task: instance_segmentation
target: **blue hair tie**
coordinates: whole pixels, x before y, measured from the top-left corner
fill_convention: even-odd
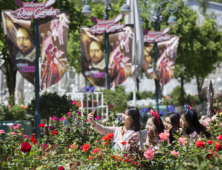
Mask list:
[[[193,116],[193,110],[191,110],[191,106],[189,106],[189,105],[185,103],[184,106],[184,107],[186,111],[187,114],[188,112],[188,114],[192,120]]]

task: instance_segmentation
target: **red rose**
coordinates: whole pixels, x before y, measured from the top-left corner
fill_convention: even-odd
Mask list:
[[[59,166],[59,170],[65,170],[63,166]]]
[[[52,134],[58,134],[58,132],[56,131],[52,131]]]
[[[91,152],[96,153],[101,149],[95,149]]]
[[[108,145],[108,141],[107,141],[103,144]]]
[[[105,141],[109,140],[107,136],[103,136],[102,139],[102,141]]]
[[[31,145],[27,142],[23,142],[25,143],[21,143],[21,147],[20,151],[24,152],[28,152],[29,153],[31,149]]]
[[[208,139],[207,144],[208,144],[212,145],[214,142],[215,141],[209,140]]]
[[[211,159],[213,156],[213,151],[211,150],[209,150],[210,154],[209,152],[206,156],[207,159]]]
[[[222,135],[220,135],[216,137],[216,139],[221,140],[222,140]]]
[[[111,139],[115,136],[112,134],[108,134],[107,137],[109,139]]]
[[[30,139],[34,145],[38,142],[37,141],[35,137],[33,135]]]
[[[198,141],[195,143],[196,147],[200,147],[201,148],[205,147],[205,142],[201,141]]]
[[[10,158],[8,158],[7,161],[10,161]]]
[[[82,151],[86,152],[87,151],[90,149],[90,145],[88,144],[84,144],[82,147]]]
[[[126,142],[123,142],[120,144],[125,145],[126,145]]]
[[[110,108],[113,108],[113,105],[110,105]]]
[[[45,124],[44,123],[40,123],[42,124],[39,124],[39,128],[44,128]]]
[[[138,163],[136,162],[134,162],[134,165],[138,165]]]
[[[216,150],[221,150],[221,147],[220,142],[217,142],[215,146]]]
[[[87,159],[90,160],[95,159],[93,158],[95,157],[91,156]]]

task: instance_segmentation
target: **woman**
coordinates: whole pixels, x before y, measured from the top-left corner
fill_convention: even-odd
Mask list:
[[[158,149],[159,135],[161,133],[165,130],[164,129],[163,123],[160,117],[159,116],[158,111],[154,112],[152,109],[150,112],[152,116],[149,118],[148,119],[146,125],[146,129],[142,131],[141,136],[140,145],[139,143],[141,151],[142,150],[148,148],[148,147],[154,149]]]
[[[205,130],[208,130],[202,125],[200,123],[198,119],[196,111],[191,109],[191,107],[187,104],[184,105],[185,109],[185,112],[182,113],[180,117],[180,123],[181,129],[180,129],[185,136],[189,135],[192,138],[190,139],[194,138],[200,134],[200,133],[204,135],[208,138],[210,138],[211,134]]]
[[[172,112],[173,113],[169,113],[166,117],[165,116],[164,123],[163,122],[164,126],[165,132],[169,132],[170,134],[170,143],[171,143],[176,139],[173,136],[174,133],[178,130],[179,130],[180,122],[180,118],[179,114]]]
[[[140,117],[139,110],[135,107],[128,107],[124,112],[124,113],[122,116],[122,121],[124,124],[124,126],[122,127],[106,127],[100,124],[93,120],[93,116],[95,112],[95,110],[91,113],[88,116],[88,120],[89,122],[96,131],[102,135],[107,135],[111,133],[114,134],[113,142],[115,143],[114,148],[116,152],[118,150],[123,151],[127,151],[137,149],[135,148],[134,148],[139,141],[140,139],[140,133],[139,133],[141,125],[140,122]],[[124,144],[123,146],[122,142],[126,142],[125,146]],[[134,144],[135,145],[130,145],[130,144]]]

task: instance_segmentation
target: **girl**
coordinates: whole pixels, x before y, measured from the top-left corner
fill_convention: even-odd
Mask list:
[[[126,151],[135,149],[137,148],[131,148],[134,146],[136,147],[136,145],[130,145],[131,144],[136,144],[139,142],[140,138],[140,133],[139,133],[141,125],[140,122],[140,117],[139,110],[135,107],[128,107],[124,112],[124,113],[122,116],[122,121],[124,124],[124,126],[122,127],[105,127],[98,123],[93,120],[93,116],[95,112],[95,110],[91,113],[88,116],[88,120],[89,122],[96,131],[102,135],[107,135],[111,133],[114,134],[113,142],[115,142],[114,147],[115,151],[119,150],[122,151]],[[122,142],[126,142],[125,146],[124,144],[123,146]]]
[[[173,136],[174,133],[178,130],[179,130],[180,122],[180,118],[179,114],[173,112],[171,113],[170,113],[165,117],[164,122],[164,126],[165,132],[169,132],[170,134],[170,138],[169,136],[170,142],[171,143],[176,139]]]
[[[144,146],[154,149],[158,149],[158,146],[157,146],[159,139],[159,134],[163,132],[164,130],[163,122],[159,116],[158,111],[154,112],[151,108],[150,114],[151,113],[152,116],[149,118],[148,119],[146,124],[146,128],[141,134],[140,147],[141,151],[143,149],[147,149]]]
[[[185,109],[185,112],[182,113],[180,117],[180,124],[182,133],[186,136],[189,135],[192,137],[190,138],[195,138],[197,136],[201,133],[207,137],[208,138],[210,138],[211,134],[205,130],[208,130],[202,125],[200,123],[198,119],[196,111],[191,109],[191,107],[187,104],[184,105]]]

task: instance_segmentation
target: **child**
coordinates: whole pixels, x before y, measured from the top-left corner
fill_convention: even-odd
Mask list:
[[[143,149],[150,148],[154,149],[158,149],[158,146],[157,146],[159,139],[159,134],[163,132],[164,130],[163,122],[159,116],[158,111],[154,112],[151,108],[150,114],[151,113],[152,116],[149,118],[148,119],[146,124],[146,128],[141,134],[140,146],[141,150]]]
[[[171,143],[176,139],[173,136],[174,133],[178,130],[179,130],[180,122],[180,118],[179,114],[172,112],[173,113],[169,113],[165,118],[163,122],[164,126],[165,132],[169,132],[170,134],[170,143]]]
[[[200,123],[198,119],[196,111],[191,108],[188,104],[186,104],[184,105],[185,109],[185,112],[182,113],[180,117],[180,122],[181,130],[184,136],[186,136],[190,135],[192,137],[190,138],[195,138],[197,136],[201,133],[207,137],[208,138],[210,138],[211,134],[205,130],[208,130],[202,125]]]

